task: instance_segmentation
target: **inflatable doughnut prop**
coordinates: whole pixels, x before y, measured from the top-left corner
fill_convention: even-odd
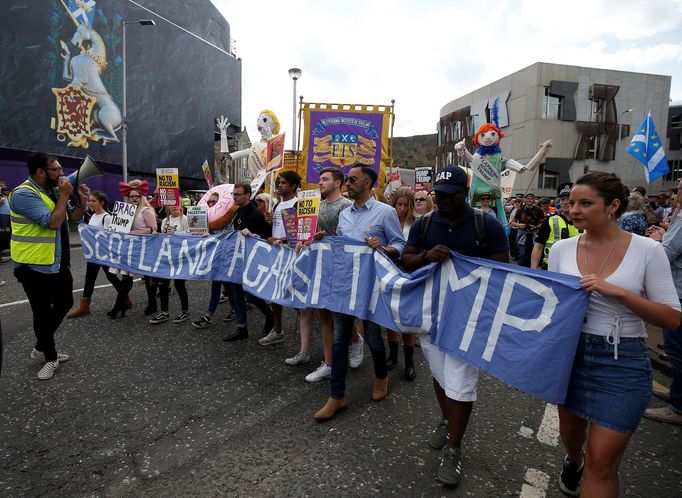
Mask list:
[[[207,208],[209,229],[213,231],[222,229],[231,222],[238,208],[234,201],[232,195],[234,184],[222,184],[214,187],[207,191],[198,203],[198,206],[204,206]],[[214,205],[210,206],[208,204],[209,199],[215,199],[217,194],[217,201]]]

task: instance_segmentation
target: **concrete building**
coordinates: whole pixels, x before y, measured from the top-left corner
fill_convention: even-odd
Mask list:
[[[615,172],[630,186],[646,183],[643,166],[626,152],[634,131],[650,109],[659,134],[667,134],[668,113],[671,77],[667,76],[553,64],[538,62],[448,103],[441,109],[438,130],[437,167],[458,162],[453,146],[465,137],[470,151],[474,150],[471,138],[480,125],[489,121],[493,102],[498,101],[500,127],[506,136],[502,140],[503,156],[525,163],[536,153],[541,143],[548,139],[553,139],[553,147],[544,163],[535,171],[517,175],[513,192],[529,191],[544,196],[555,196],[558,184],[575,180],[589,170]],[[650,186],[651,191],[662,188],[666,182],[663,178]]]
[[[675,101],[670,103],[667,130],[666,155],[670,169],[670,172],[666,179],[672,183],[677,183],[682,177],[682,149],[681,145],[682,125],[682,101]]]

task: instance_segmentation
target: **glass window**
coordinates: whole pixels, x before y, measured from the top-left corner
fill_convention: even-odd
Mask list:
[[[553,95],[549,92],[549,87],[545,87],[545,91],[543,99],[543,111],[542,118],[547,119],[560,120],[562,117],[563,97],[559,96]]]
[[[678,115],[673,115],[671,118],[671,128],[682,128],[682,114],[676,114]]]

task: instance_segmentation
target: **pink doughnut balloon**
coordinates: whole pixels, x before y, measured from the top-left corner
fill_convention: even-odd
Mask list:
[[[222,184],[214,187],[206,192],[197,205],[207,207],[209,226],[212,229],[220,228],[229,222],[234,213],[234,200],[232,196],[234,184]],[[216,204],[209,207],[207,202],[213,194],[218,194],[218,200]]]

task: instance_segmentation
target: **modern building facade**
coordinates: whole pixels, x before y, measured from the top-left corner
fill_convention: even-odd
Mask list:
[[[682,149],[681,145],[682,125],[682,101],[672,101],[669,107],[669,114],[667,128],[667,140],[666,155],[670,169],[670,174],[665,178],[672,183],[678,183],[682,178]]]
[[[543,63],[536,63],[448,103],[441,109],[438,130],[437,167],[458,162],[453,145],[465,138],[470,151],[474,150],[471,139],[480,125],[490,121],[491,110],[497,101],[499,125],[505,135],[501,144],[504,156],[525,163],[534,155],[542,142],[551,138],[553,146],[544,163],[536,170],[517,175],[513,193],[531,191],[537,195],[555,196],[559,184],[575,180],[587,171],[616,172],[630,187],[646,183],[643,166],[626,152],[634,131],[650,109],[660,135],[666,134],[671,78],[667,76]],[[652,183],[651,190],[662,188],[666,179]]]
[[[10,1],[4,3],[0,34],[0,72],[3,76],[3,90],[0,95],[3,118],[0,122],[0,177],[11,186],[26,177],[25,158],[31,151],[40,150],[56,155],[67,170],[77,167],[87,153],[107,172],[107,179],[93,180],[95,188],[103,180],[114,186],[122,176],[123,98],[123,26],[126,26],[127,154],[129,176],[153,179],[157,167],[178,167],[183,188],[194,188],[205,185],[201,165],[206,159],[213,164],[216,118],[224,114],[232,124],[229,135],[241,130],[241,60],[236,57],[228,23],[209,0],[139,0],[135,3],[124,0],[52,0],[45,2]],[[153,20],[156,25],[141,25],[139,20]]]

